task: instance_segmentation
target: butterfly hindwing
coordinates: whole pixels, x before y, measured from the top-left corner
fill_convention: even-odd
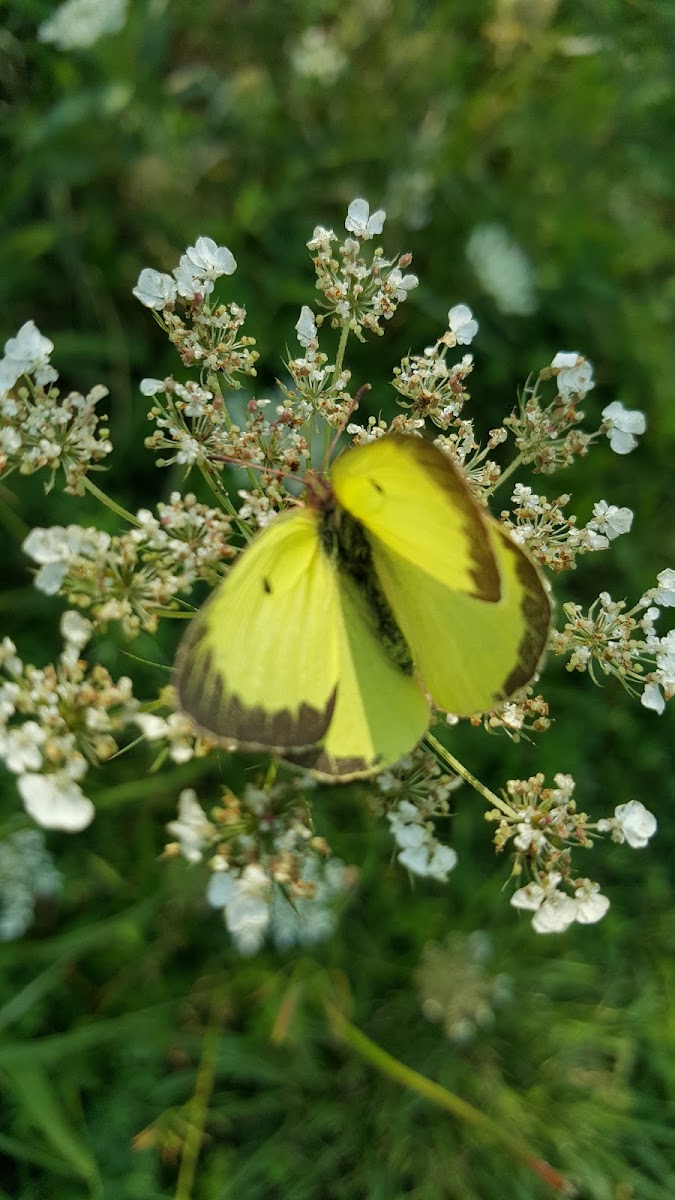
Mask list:
[[[400,627],[411,648],[417,668],[431,697],[440,708],[463,717],[491,710],[532,680],[546,645],[550,622],[550,601],[536,566],[493,519],[488,527],[492,549],[500,572],[501,596],[498,602],[487,602],[447,587],[388,548],[374,544],[373,563]]]
[[[429,706],[411,666],[405,666],[395,659],[378,625],[376,613],[368,602],[366,592],[340,570],[338,580],[340,595],[341,624],[339,648],[339,681],[334,712],[322,746],[301,761],[319,775],[344,779],[365,777],[392,765],[413,748],[422,737],[429,724]]]

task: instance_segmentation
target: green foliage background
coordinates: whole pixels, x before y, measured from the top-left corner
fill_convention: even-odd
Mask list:
[[[303,245],[316,222],[340,228],[348,200],[360,194],[388,210],[386,246],[412,250],[421,285],[382,339],[351,356],[356,378],[372,382],[374,409],[389,404],[384,384],[401,355],[434,337],[451,303],[469,302],[480,321],[472,402],[486,429],[510,406],[517,384],[561,348],[582,350],[594,363],[598,382],[586,405],[596,413],[613,398],[648,412],[649,430],[638,453],[621,460],[602,447],[548,490],[570,490],[582,516],[598,497],[636,509],[634,532],[562,585],[587,602],[603,588],[635,599],[675,557],[671,464],[675,440],[667,325],[672,298],[668,131],[672,100],[668,55],[675,31],[671,0],[495,0],[285,0],[135,0],[126,29],[86,50],[61,52],[36,40],[36,28],[54,7],[44,0],[13,0],[0,8],[3,185],[0,191],[0,319],[4,340],[31,316],[56,345],[54,359],[67,387],[106,382],[116,452],[107,487],[131,509],[166,494],[179,480],[151,471],[138,379],[175,371],[171,349],[129,292],[142,266],[170,269],[186,245],[204,233],[231,247],[240,265],[231,287],[262,350],[260,389],[272,387],[301,303],[312,303],[312,275]],[[66,881],[64,897],[21,943],[1,946],[0,1071],[3,1084],[0,1198],[159,1200],[176,1195],[177,1164],[204,1043],[215,1074],[193,1200],[399,1200],[531,1200],[553,1193],[498,1147],[381,1076],[330,1036],[321,997],[338,995],[356,1023],[394,1055],[472,1102],[575,1181],[588,1200],[665,1200],[675,1194],[674,1137],[667,1120],[674,1082],[671,760],[672,718],[648,714],[610,683],[601,691],[551,665],[545,683],[557,723],[535,748],[458,732],[455,752],[490,786],[539,770],[574,774],[583,807],[600,815],[635,797],[658,813],[660,838],[644,853],[605,845],[588,868],[612,898],[612,912],[600,925],[537,939],[500,891],[506,864],[495,860],[478,801],[460,792],[451,835],[461,860],[447,888],[409,879],[392,862],[387,834],[366,817],[357,789],[331,790],[316,805],[317,823],[341,857],[360,866],[360,887],[343,912],[338,937],[312,955],[267,953],[241,961],[203,898],[203,876],[157,860],[180,787],[197,776],[194,764],[148,778],[149,760],[127,756],[96,779],[98,818],[86,834],[49,839]],[[422,1017],[413,977],[428,941],[479,929],[493,938],[490,971],[511,976],[513,996],[488,1030],[459,1048]],[[0,599],[1,622],[27,659],[44,663],[57,650],[57,606],[34,591],[19,546],[23,525],[100,521],[100,511],[27,480],[3,498],[5,588]],[[481,289],[464,254],[474,224],[500,221],[526,249],[535,267],[540,306],[529,318],[504,317]],[[349,63],[334,83],[294,74],[288,54],[307,26],[328,29]],[[5,821],[11,829],[18,803],[12,778],[2,776]],[[101,652],[115,675],[129,668],[113,638]],[[138,654],[170,661],[171,646],[138,639]],[[575,38],[592,39],[590,53],[573,53]]]

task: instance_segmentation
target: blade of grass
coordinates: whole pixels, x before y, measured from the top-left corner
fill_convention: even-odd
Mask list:
[[[87,1183],[93,1200],[98,1200],[102,1195],[102,1181],[94,1158],[66,1117],[64,1106],[47,1075],[38,1064],[28,1067],[22,1066],[20,1070],[7,1072],[8,1081],[24,1114],[34,1127],[41,1132],[45,1140],[69,1166],[73,1175]]]

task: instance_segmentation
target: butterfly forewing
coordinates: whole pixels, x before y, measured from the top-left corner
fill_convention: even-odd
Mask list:
[[[222,584],[192,620],[178,651],[175,680],[179,706],[203,732],[228,745],[280,751],[310,747],[322,739],[332,718],[338,682],[339,599],[334,568],[320,544],[317,515],[309,510],[297,510],[276,517],[241,555]]]
[[[460,473],[443,453],[432,443],[420,438],[398,434],[392,434],[340,455],[332,467],[331,480],[338,503],[361,523],[376,544],[390,549],[413,566],[422,569],[445,587],[489,601],[497,601],[500,595],[500,576],[486,528],[487,518]]]

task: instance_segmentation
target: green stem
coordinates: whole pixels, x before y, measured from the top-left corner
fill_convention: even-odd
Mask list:
[[[439,741],[431,733],[427,733],[424,740],[431,750],[440,758],[458,775],[483,797],[489,805],[497,807],[506,817],[513,818],[515,814],[514,809],[483,784]]]
[[[343,325],[338,346],[334,368],[333,377],[333,382],[335,382],[341,373],[347,344],[350,330],[349,323],[345,322]],[[324,446],[324,462],[327,458],[329,451],[331,439],[332,428],[327,422],[326,427]]]
[[[342,370],[343,363],[350,329],[348,321],[342,327],[335,363],[333,377],[334,381],[338,378]]]
[[[103,504],[123,519],[137,528],[141,528],[141,522],[130,512],[113,500],[94,483],[86,474],[82,478],[85,488]]]
[[[209,1022],[204,1038],[201,1057],[196,1080],[194,1093],[188,1105],[189,1113],[187,1133],[184,1143],[175,1196],[175,1200],[190,1200],[195,1177],[198,1157],[202,1143],[209,1103],[215,1080],[215,1069],[219,1031],[217,992],[212,1000]]]
[[[199,758],[185,764],[175,765],[171,771],[149,775],[109,787],[93,794],[92,798],[97,810],[111,808],[132,802],[143,797],[150,797],[156,794],[175,792],[177,788],[188,786],[195,783],[214,768],[213,758]]]
[[[238,516],[238,512],[227,493],[218,485],[204,463],[199,463],[199,469],[207,485],[224,511],[236,521],[241,531],[248,540],[252,537],[248,523]]]
[[[571,1196],[573,1191],[569,1183],[550,1165],[537,1157],[525,1143],[515,1139],[497,1122],[457,1095],[417,1072],[389,1054],[349,1022],[334,1005],[326,1001],[326,1010],[335,1034],[378,1071],[400,1085],[408,1088],[433,1104],[483,1132],[506,1148],[512,1155],[521,1161],[559,1194]]]

